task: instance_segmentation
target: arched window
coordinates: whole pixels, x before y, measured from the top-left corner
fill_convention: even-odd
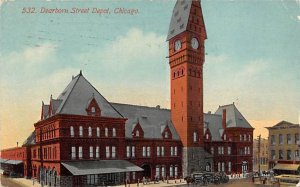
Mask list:
[[[116,129],[114,127],[112,130],[113,137],[116,137]]]
[[[139,137],[139,130],[136,130],[135,136],[138,137]]]
[[[206,134],[206,138],[208,141],[209,137],[209,134]]]
[[[92,136],[92,128],[90,126],[88,129],[88,135],[91,136]]]
[[[74,127],[72,126],[70,126],[70,136],[73,137],[74,137]]]
[[[197,132],[194,132],[193,135],[193,141],[196,142],[197,142]]]

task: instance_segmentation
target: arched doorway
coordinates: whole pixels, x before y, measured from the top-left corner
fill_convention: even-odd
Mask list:
[[[151,169],[150,165],[146,164],[145,163],[142,167],[143,171],[144,169],[143,173],[143,177],[147,178],[151,178]]]
[[[210,172],[211,172],[211,164],[208,162],[207,162],[205,167],[205,171]]]

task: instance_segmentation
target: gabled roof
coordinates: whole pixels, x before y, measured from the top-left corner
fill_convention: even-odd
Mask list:
[[[249,123],[243,116],[239,111],[234,104],[228,104],[230,105],[219,106],[219,107],[215,113],[215,114],[222,115],[224,108],[226,111],[226,126],[227,128],[234,127],[249,128],[253,128]]]
[[[81,73],[72,79],[72,80],[56,100],[52,98],[52,103],[53,115],[58,114],[62,114],[83,115],[87,115],[87,105],[93,96],[98,104],[101,110],[101,116],[107,117],[122,118],[124,117],[97,91],[86,79]]]
[[[212,141],[220,141],[223,139],[221,138],[222,134],[220,132],[220,130],[223,130],[222,125],[222,117],[221,115],[211,114],[204,113],[204,122],[206,127],[210,130],[212,138]]]
[[[139,123],[142,128],[144,132],[144,138],[150,138],[163,139],[162,135],[161,130],[166,127],[167,124],[172,134],[172,139],[179,140],[180,140],[178,135],[170,119],[170,110],[166,109],[162,109],[154,107],[150,107],[133,105],[116,103],[111,103],[122,115],[128,119],[126,122],[125,127],[125,136],[128,138],[132,138],[132,134],[133,126],[139,122]]]

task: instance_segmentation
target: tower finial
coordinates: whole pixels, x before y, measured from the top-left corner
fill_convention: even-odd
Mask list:
[[[52,100],[52,95],[51,93],[50,100]]]
[[[78,75],[82,75],[82,70],[80,70],[80,74]]]

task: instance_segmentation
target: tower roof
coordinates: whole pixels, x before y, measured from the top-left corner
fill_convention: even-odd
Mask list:
[[[171,21],[169,27],[168,35],[167,37],[167,41],[174,37],[175,36],[187,30],[187,26],[189,21],[189,17],[190,15],[191,9],[193,2],[193,0],[177,0],[177,1],[173,10]],[[196,0],[195,3],[199,4],[199,5],[201,12],[200,11],[201,17],[202,17],[202,13],[200,1],[198,0]],[[202,18],[202,22],[204,27],[204,22],[203,18]]]

